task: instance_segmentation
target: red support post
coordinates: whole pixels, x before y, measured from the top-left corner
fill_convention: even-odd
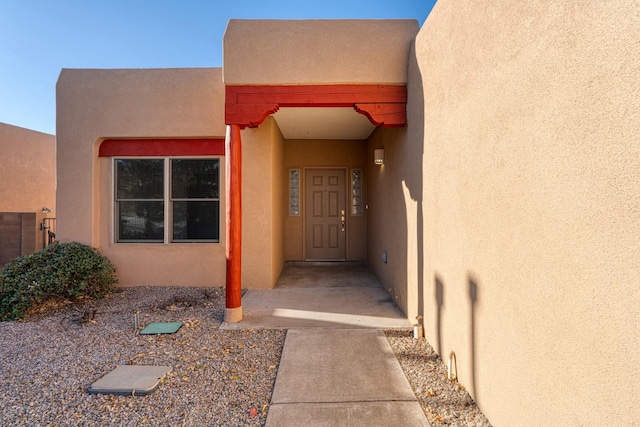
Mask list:
[[[240,126],[235,124],[227,125],[226,146],[226,299],[225,322],[239,322],[242,318],[241,293],[241,257],[242,235],[242,158]]]

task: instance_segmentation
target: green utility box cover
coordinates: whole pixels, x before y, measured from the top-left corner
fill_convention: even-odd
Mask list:
[[[178,331],[178,329],[184,324],[181,322],[154,322],[147,325],[139,334],[150,334],[148,335],[157,334],[172,334]]]

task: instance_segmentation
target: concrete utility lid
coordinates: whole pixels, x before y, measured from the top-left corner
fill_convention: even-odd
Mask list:
[[[105,394],[128,395],[139,396],[151,394],[158,388],[160,382],[173,368],[169,366],[122,365],[119,365],[112,371],[91,385],[87,391],[91,394]]]
[[[181,322],[154,322],[147,325],[139,334],[172,334],[176,332],[184,324]]]

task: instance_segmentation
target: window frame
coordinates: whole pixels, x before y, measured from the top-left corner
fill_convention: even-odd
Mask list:
[[[125,245],[138,244],[162,245],[191,244],[221,244],[222,223],[223,217],[222,212],[222,202],[220,196],[223,192],[221,170],[224,164],[222,156],[214,155],[195,155],[193,156],[114,156],[111,163],[112,173],[112,188],[113,194],[111,199],[113,204],[112,212],[113,218],[111,229],[113,233],[112,243]],[[120,233],[119,202],[124,201],[160,201],[155,199],[129,199],[117,200],[118,182],[117,162],[120,160],[163,160],[163,196],[162,200],[163,206],[163,216],[164,233],[162,241],[157,239],[149,240],[137,239],[127,240],[120,240]],[[218,160],[218,198],[172,198],[172,163],[172,159],[187,160]],[[180,202],[199,201],[218,203],[218,239],[173,239],[174,222],[173,205],[174,201]]]

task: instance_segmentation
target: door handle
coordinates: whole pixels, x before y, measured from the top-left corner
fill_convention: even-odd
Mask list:
[[[343,208],[341,211],[341,231],[344,232],[345,232],[346,226],[346,222],[345,211]]]

